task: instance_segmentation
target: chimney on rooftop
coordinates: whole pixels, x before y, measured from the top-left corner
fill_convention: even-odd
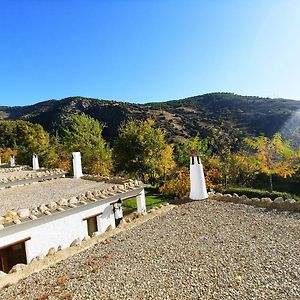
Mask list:
[[[196,152],[191,152],[190,159],[190,199],[195,200],[202,200],[208,198],[208,197],[205,180],[203,168],[200,158],[199,154]]]
[[[15,159],[14,155],[10,155],[10,159],[9,164],[10,167],[15,167]]]
[[[39,165],[38,156],[35,154],[33,154],[32,161],[32,166],[33,170],[37,170],[39,169]]]
[[[73,164],[73,176],[75,179],[79,179],[82,175],[83,176],[82,170],[81,157],[81,153],[79,152],[73,152],[72,154],[73,160],[72,158]]]

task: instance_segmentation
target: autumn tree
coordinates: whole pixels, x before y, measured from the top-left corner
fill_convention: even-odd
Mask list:
[[[149,119],[145,121],[131,120],[122,124],[119,130],[119,135],[115,143],[113,150],[113,154],[116,171],[120,172],[124,172],[132,176],[137,177],[147,182],[153,183],[159,179],[163,179],[175,166],[173,158],[173,146],[166,143],[165,134],[163,130],[159,128],[155,128],[155,122]]]
[[[269,176],[270,186],[270,191],[273,191],[273,175],[276,175],[284,177],[290,176],[296,172],[299,167],[299,152],[294,151],[290,146],[288,142],[283,140],[281,135],[277,133],[270,139],[264,136],[260,136],[254,139],[245,138],[245,142],[252,148],[256,151],[256,155],[257,163],[259,167],[261,172]]]
[[[87,173],[94,174],[109,175],[111,171],[112,165],[111,151],[104,139],[102,137],[103,125],[98,121],[84,114],[75,114],[70,117],[68,122],[63,129],[62,141],[64,148],[69,154],[71,161],[71,152],[75,152],[77,151],[81,152],[83,171]]]
[[[222,156],[215,155],[207,160],[207,164],[208,170],[208,174],[212,177],[211,180],[217,184],[221,177],[223,185],[227,188],[228,184],[233,185],[244,185],[252,181],[258,173],[259,168],[256,162],[256,158],[252,155],[245,151],[234,153],[227,149],[227,153],[224,151]],[[216,178],[213,178],[213,173]]]

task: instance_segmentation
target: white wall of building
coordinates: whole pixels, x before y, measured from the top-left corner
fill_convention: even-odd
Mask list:
[[[63,248],[67,248],[77,237],[82,239],[89,234],[88,233],[87,221],[84,221],[83,219],[102,212],[104,214],[97,216],[98,231],[101,233],[105,232],[109,225],[115,228],[115,221],[111,203],[105,203],[93,208],[87,209],[67,216],[63,216],[63,211],[62,213],[57,213],[57,218],[47,222],[45,217],[45,223],[36,226],[34,221],[30,221],[32,227],[10,234],[6,236],[0,237],[0,245],[3,246],[8,245],[17,241],[30,237],[31,239],[25,242],[27,258],[27,262],[29,262],[38,255],[46,255],[49,249],[53,247],[56,248],[60,246]],[[18,229],[18,225],[13,225],[17,227]]]

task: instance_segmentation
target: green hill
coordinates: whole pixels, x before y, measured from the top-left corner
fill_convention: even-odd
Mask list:
[[[224,134],[230,134],[238,137],[245,136],[256,136],[262,134],[270,136],[279,130],[296,145],[300,145],[300,101],[264,98],[249,96],[242,96],[229,93],[213,93],[177,100],[143,104],[137,104],[80,97],[71,97],[60,100],[50,100],[28,106],[6,107],[0,107],[0,119],[22,119],[41,124],[46,130],[52,133],[60,129],[61,123],[66,121],[72,113],[83,112],[99,120],[106,126],[103,133],[105,138],[111,142],[117,135],[117,130],[121,122],[131,118],[143,119],[152,118],[156,120],[157,125],[165,129],[169,140],[173,142],[198,135],[202,137],[212,135],[221,128]]]

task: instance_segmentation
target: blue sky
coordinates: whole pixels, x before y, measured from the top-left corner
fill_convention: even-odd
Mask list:
[[[212,92],[224,91],[247,95],[288,98],[300,100],[300,0],[213,0],[202,1],[182,0],[116,0],[112,1],[40,0],[0,0],[0,105],[25,105],[49,99],[58,99],[76,95],[141,103],[145,102],[175,99]]]

